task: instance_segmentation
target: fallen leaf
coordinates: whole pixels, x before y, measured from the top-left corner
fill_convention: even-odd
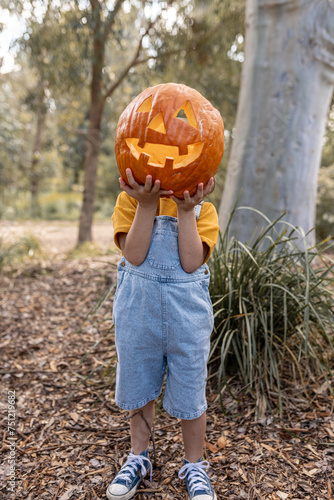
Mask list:
[[[289,494],[278,490],[277,492],[276,490],[276,495],[282,500],[286,500],[288,498]]]
[[[309,493],[312,493],[313,492],[313,488],[307,483],[304,481],[298,481],[298,485],[305,491]]]
[[[334,438],[334,432],[330,429],[332,428],[326,427],[324,427],[324,431],[327,433],[330,438]]]
[[[50,369],[54,372],[58,372],[57,366],[54,360],[53,360],[49,362],[50,366]]]
[[[212,444],[208,442],[205,442],[206,448],[213,453],[217,453],[219,450],[219,448]]]
[[[302,470],[302,473],[310,477],[311,477],[316,474],[321,473],[321,469],[315,468],[309,471],[307,471],[304,467]]]
[[[79,489],[79,486],[73,486],[64,493],[59,499],[60,500],[69,500],[72,496],[75,491]]]
[[[79,414],[75,412],[71,412],[70,415],[71,419],[76,423],[77,423],[80,417],[80,415]]]
[[[222,435],[218,440],[217,444],[219,449],[222,449],[226,447],[226,440],[225,436]]]
[[[326,380],[320,387],[316,388],[314,388],[314,392],[321,395],[326,393],[329,389],[329,385]]]

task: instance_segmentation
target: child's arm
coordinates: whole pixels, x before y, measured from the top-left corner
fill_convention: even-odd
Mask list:
[[[200,267],[203,263],[207,255],[209,249],[207,244],[202,242],[197,229],[197,224],[194,207],[204,199],[212,190],[214,184],[214,180],[212,177],[204,188],[203,183],[199,184],[196,194],[191,198],[188,191],[184,191],[184,199],[181,200],[173,196],[171,198],[177,203],[178,217],[178,240],[179,254],[182,267],[186,272],[191,273]]]
[[[152,187],[152,176],[147,175],[145,185],[141,185],[136,182],[133,176],[131,169],[127,169],[127,178],[130,186],[128,186],[124,180],[120,179],[120,187],[139,202],[138,203],[134,219],[130,229],[128,233],[120,233],[118,238],[121,249],[126,259],[132,264],[138,266],[144,261],[150,244],[151,236],[158,203],[160,196],[164,195],[169,196],[174,192],[166,191],[160,189],[160,181],[156,180]]]

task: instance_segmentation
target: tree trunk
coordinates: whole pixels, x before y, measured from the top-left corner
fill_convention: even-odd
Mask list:
[[[92,227],[94,211],[96,185],[98,162],[100,148],[101,124],[100,110],[96,108],[97,104],[92,103],[91,108],[90,124],[87,139],[87,146],[84,165],[85,178],[84,181],[84,188],[83,201],[80,218],[79,226],[78,245],[92,240]]]
[[[87,139],[87,145],[84,166],[84,188],[83,201],[79,224],[78,245],[88,241],[92,241],[92,226],[95,202],[95,194],[99,154],[100,150],[102,114],[105,102],[102,95],[102,78],[104,62],[104,55],[106,39],[101,34],[101,24],[99,7],[96,7],[93,11],[95,22],[93,46],[93,53],[92,76],[90,91],[90,97],[91,101],[90,108],[90,118],[89,129]]]
[[[39,185],[41,178],[40,165],[40,161],[42,142],[42,138],[44,130],[46,118],[46,110],[43,106],[43,109],[38,111],[37,116],[37,126],[35,139],[34,143],[33,150],[31,165],[31,175],[30,179],[31,193],[31,216],[36,217],[40,216],[40,208],[38,198],[39,189]],[[44,97],[44,91],[43,94]]]
[[[273,221],[286,211],[285,220],[307,232],[314,227],[318,170],[320,165],[323,135],[334,82],[334,4],[329,0],[248,0],[246,12],[246,48],[237,116],[236,131],[232,146],[227,177],[219,214],[221,229],[225,229],[231,212],[240,194],[239,206],[254,207]],[[250,240],[253,233],[265,225],[263,219],[252,210],[238,210],[234,215],[230,228],[230,234],[245,242]],[[313,230],[308,236],[310,245],[314,243],[315,236]]]

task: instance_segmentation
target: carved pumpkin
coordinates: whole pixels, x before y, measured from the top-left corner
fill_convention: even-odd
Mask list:
[[[144,185],[147,174],[151,174],[154,182],[158,178],[161,182],[161,188],[167,190],[172,189],[177,197],[183,198],[183,192],[188,189],[192,196],[196,191],[199,182],[207,183],[210,178],[216,174],[224,152],[224,128],[221,114],[199,92],[182,84],[168,83],[146,89],[131,102],[123,112],[119,119],[116,132],[115,151],[119,170],[123,179],[127,182],[126,169],[130,167],[137,182]]]

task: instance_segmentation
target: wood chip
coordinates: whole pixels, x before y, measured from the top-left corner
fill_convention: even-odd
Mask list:
[[[281,491],[280,492],[279,490],[275,492],[278,497],[282,500],[286,500],[289,496],[289,493],[285,493]]]
[[[127,458],[130,448],[128,413],[116,407],[114,382],[108,373],[103,379],[102,374],[108,365],[115,372],[116,365],[114,331],[112,321],[112,294],[97,315],[88,315],[107,286],[104,278],[108,272],[115,279],[114,263],[119,259],[115,256],[103,256],[103,260],[87,259],[80,261],[53,261],[49,271],[31,276],[27,270],[10,278],[10,283],[0,287],[0,323],[2,331],[1,385],[4,390],[15,390],[17,398],[17,453],[21,480],[16,483],[16,498],[37,498],[41,500],[93,500],[105,498],[106,488]],[[284,412],[281,418],[273,405],[273,414],[267,413],[260,423],[257,419],[253,399],[243,392],[236,376],[231,382],[232,390],[241,395],[237,403],[225,392],[222,399],[232,412],[225,415],[220,407],[216,381],[209,382],[207,390],[208,403],[205,458],[210,462],[212,483],[220,498],[255,500],[333,500],[334,452],[332,399],[327,390],[315,391],[324,381],[307,379],[308,390],[312,397],[312,402],[306,399],[296,385],[291,372],[282,375]],[[185,483],[178,478],[184,452],[180,422],[159,408],[156,418],[156,467],[153,471],[153,483],[146,482],[138,491],[138,500],[149,500],[156,497],[162,500],[173,500],[186,497]],[[9,452],[8,435],[4,434],[2,450],[6,457]],[[152,442],[149,457],[153,459]],[[9,492],[5,490],[4,495],[9,498]]]

